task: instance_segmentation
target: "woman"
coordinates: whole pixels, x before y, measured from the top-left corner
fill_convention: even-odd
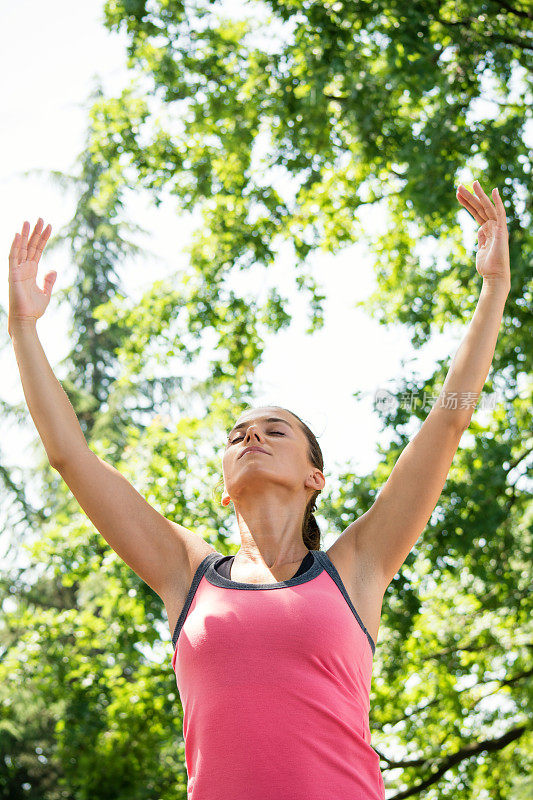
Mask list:
[[[95,526],[124,561],[159,594],[166,606],[174,650],[172,661],[183,706],[189,798],[193,800],[274,800],[376,800],[385,796],[378,755],[371,746],[368,719],[372,664],[384,592],[424,529],[439,498],[463,431],[467,428],[490,367],[510,282],[508,236],[503,203],[494,189],[494,206],[476,180],[473,195],[460,185],[456,197],[480,224],[476,268],[484,281],[473,320],[451,366],[439,398],[416,435],[402,453],[372,507],[348,527],[326,551],[320,550],[320,534],[311,510],[325,483],[321,450],[312,432],[296,414],[278,406],[246,410],[230,431],[223,458],[224,506],[234,503],[242,544],[234,558],[221,555],[198,534],[162,516],[152,508],[119,472],[96,456],[88,447],[72,407],[51,369],[36,334],[36,322],[48,305],[56,273],[46,274],[43,291],[36,286],[37,265],[51,230],[39,220],[28,243],[29,223],[14,237],[9,260],[9,327],[27,403],[52,466],[58,470]]]

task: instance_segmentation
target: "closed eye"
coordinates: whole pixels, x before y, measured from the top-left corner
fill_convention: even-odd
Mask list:
[[[239,436],[232,440],[230,443],[231,444],[241,440],[245,437],[243,436]],[[269,435],[276,435],[274,434],[281,435],[285,435],[285,433],[277,431],[271,431]]]

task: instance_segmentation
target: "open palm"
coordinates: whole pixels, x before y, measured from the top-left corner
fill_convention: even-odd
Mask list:
[[[477,180],[472,183],[476,196],[470,192],[460,183],[456,194],[459,201],[481,226],[478,231],[477,238],[479,247],[476,256],[476,269],[481,276],[490,280],[501,280],[503,284],[510,284],[510,264],[507,226],[504,206],[497,190],[493,189],[492,193],[494,205],[482,189],[480,184]]]
[[[25,221],[22,228],[22,234],[15,234],[9,257],[9,317],[10,321],[21,319],[37,319],[42,316],[50,301],[52,288],[57,276],[55,271],[48,272],[44,279],[43,289],[38,288],[36,281],[39,261],[51,231],[50,224],[42,232],[43,221],[40,217],[29,240],[28,236],[30,227],[29,223]]]

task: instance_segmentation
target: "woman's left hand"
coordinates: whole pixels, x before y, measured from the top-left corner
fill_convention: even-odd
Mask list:
[[[508,241],[508,232],[504,206],[497,190],[493,188],[492,193],[494,205],[482,189],[480,184],[477,180],[472,184],[477,197],[467,190],[463,185],[459,184],[456,195],[459,201],[480,225],[477,235],[479,247],[476,256],[476,269],[487,283],[499,284],[510,289],[510,263]]]

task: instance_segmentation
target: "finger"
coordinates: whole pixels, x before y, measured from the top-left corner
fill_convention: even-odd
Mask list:
[[[40,237],[42,225],[44,224],[43,220],[39,217],[32,234],[28,245],[27,260],[34,260],[36,248]]]
[[[47,226],[41,234],[36,249],[34,257],[35,261],[38,263],[39,261],[45,246],[51,233],[52,227],[51,225],[47,225]]]
[[[482,204],[486,214],[488,218],[496,218],[494,207],[482,188],[478,180],[474,180],[473,187]]]
[[[23,224],[22,231],[19,254],[19,264],[27,260],[27,250],[29,226],[29,222],[25,221]]]
[[[470,201],[470,199],[465,197],[461,195],[457,191],[457,196],[459,200],[466,210],[471,214],[478,224],[482,225],[486,220],[484,215],[482,216],[478,210],[474,206]]]
[[[504,205],[497,188],[492,190],[492,191],[498,219],[503,225],[507,225],[505,210]]]
[[[13,240],[9,256],[9,265],[11,269],[15,268],[18,263],[18,259],[20,244],[20,234],[16,233]]]
[[[478,216],[474,216],[476,220],[482,225],[487,219],[484,207],[478,198],[467,190],[462,184],[459,184],[457,193],[461,201],[466,200],[468,204],[468,210],[473,209],[477,212]]]
[[[43,292],[50,297],[52,292],[52,289],[56,279],[57,275],[57,271],[52,271],[46,275],[44,279]]]

